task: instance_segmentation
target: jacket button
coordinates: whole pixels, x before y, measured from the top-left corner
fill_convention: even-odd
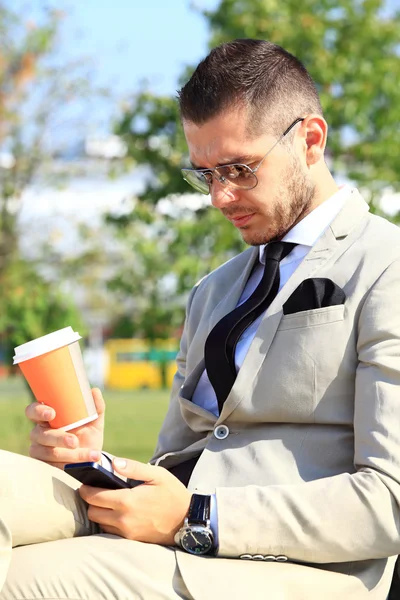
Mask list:
[[[278,562],[286,562],[288,561],[288,557],[284,555],[279,555],[275,557],[275,560]]]
[[[217,439],[222,440],[228,437],[229,433],[229,428],[225,425],[218,425],[214,430],[214,435]]]

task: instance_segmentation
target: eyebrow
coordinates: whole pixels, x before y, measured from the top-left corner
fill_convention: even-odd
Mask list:
[[[217,163],[216,167],[221,166],[223,166],[233,164],[251,164],[251,163],[256,161],[257,159],[253,156],[255,155],[244,155],[227,159],[222,162]],[[190,163],[193,169],[206,169],[208,168],[196,165],[192,162]]]

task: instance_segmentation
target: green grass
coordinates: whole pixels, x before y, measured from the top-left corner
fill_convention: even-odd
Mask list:
[[[160,391],[127,391],[105,390],[104,395],[106,403],[106,420],[104,449],[118,456],[137,459],[146,462],[151,456],[155,447],[157,436],[168,406],[169,392],[164,390]],[[18,377],[6,380],[0,380],[0,448],[23,454],[28,454],[29,443],[29,433],[32,426],[24,414],[25,407],[31,400],[23,379]]]

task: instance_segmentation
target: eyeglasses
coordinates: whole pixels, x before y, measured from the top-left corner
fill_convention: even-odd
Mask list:
[[[231,164],[220,166],[210,169],[182,169],[181,171],[184,179],[197,191],[205,195],[210,194],[213,178],[217,179],[222,185],[228,185],[232,187],[249,190],[255,188],[258,183],[256,173],[265,159],[280,142],[291,130],[298,123],[304,121],[304,118],[297,118],[286,130],[264,156],[255,168],[253,169],[247,165],[241,164]]]

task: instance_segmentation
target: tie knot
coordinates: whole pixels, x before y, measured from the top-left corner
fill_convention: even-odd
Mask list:
[[[265,261],[270,260],[274,260],[279,262],[285,258],[297,244],[288,242],[279,241],[277,242],[270,242],[266,247],[264,257],[265,255]]]

